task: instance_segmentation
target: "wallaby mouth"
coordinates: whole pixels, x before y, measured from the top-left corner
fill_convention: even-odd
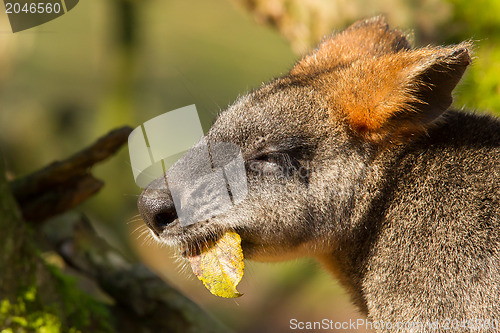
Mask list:
[[[193,241],[186,243],[184,247],[182,247],[180,252],[181,256],[185,258],[197,256],[214,246],[214,245],[220,237],[221,236],[217,237],[211,236],[203,240]]]
[[[196,256],[210,248],[228,231],[220,227],[219,224],[214,221],[208,220],[201,221],[196,224],[183,227],[178,218],[171,222],[168,226],[164,227],[161,233],[155,233],[154,229],[152,232],[159,241],[176,249],[179,254],[184,258]]]

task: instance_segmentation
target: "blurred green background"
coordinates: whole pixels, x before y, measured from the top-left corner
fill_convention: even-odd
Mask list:
[[[60,18],[33,29],[12,35],[4,10],[0,15],[0,151],[6,161],[10,179],[23,176],[55,160],[65,158],[112,129],[124,125],[136,126],[162,113],[195,103],[206,132],[215,115],[239,95],[276,76],[286,73],[302,53],[323,35],[342,28],[360,18],[384,13],[391,24],[411,33],[417,45],[457,43],[468,38],[475,41],[474,62],[456,92],[455,106],[500,114],[500,4],[497,0],[466,1],[462,0],[374,0],[295,0],[210,0],[83,0],[73,10]],[[127,150],[123,149],[116,157],[96,167],[95,174],[107,183],[104,189],[78,209],[88,215],[101,234],[128,255],[144,262],[196,302],[238,332],[267,332],[286,331],[292,318],[302,321],[329,319],[341,322],[361,318],[339,285],[313,262],[306,260],[275,264],[247,263],[245,276],[239,288],[246,295],[236,300],[220,299],[210,294],[183,263],[175,260],[172,251],[152,242],[143,224],[137,217],[136,201],[140,191],[133,181]]]

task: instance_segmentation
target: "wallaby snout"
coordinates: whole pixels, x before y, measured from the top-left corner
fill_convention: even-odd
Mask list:
[[[138,200],[138,210],[146,224],[156,236],[160,236],[167,227],[176,221],[177,217],[177,213],[170,192],[166,183],[165,178],[159,178],[154,181],[143,191]]]

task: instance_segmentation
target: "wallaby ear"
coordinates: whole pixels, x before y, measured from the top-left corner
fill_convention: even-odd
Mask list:
[[[318,48],[299,62],[292,71],[291,74],[308,73],[316,71],[323,71],[334,67],[340,64],[353,61],[357,59],[369,56],[369,57],[397,52],[401,50],[409,50],[411,46],[404,33],[395,29],[390,29],[388,24],[383,16],[378,16],[369,19],[356,22],[340,33],[333,36],[323,41]]]
[[[364,87],[372,91],[365,94],[371,99],[361,104],[357,103],[348,108],[347,117],[353,129],[366,139],[377,140],[387,138],[393,141],[398,141],[401,137],[413,136],[427,129],[448,109],[452,102],[452,92],[460,80],[471,61],[469,50],[471,46],[468,42],[456,46],[441,48],[425,48],[407,52],[403,52],[365,65],[365,69],[376,66],[379,76],[374,80],[365,78]]]
[[[407,50],[411,48],[411,46],[405,34],[399,30],[395,29],[390,29],[388,24],[384,16],[377,16],[369,19],[357,21],[340,34],[336,42],[338,44],[345,44],[358,53],[365,53],[374,55],[392,53],[402,50]]]

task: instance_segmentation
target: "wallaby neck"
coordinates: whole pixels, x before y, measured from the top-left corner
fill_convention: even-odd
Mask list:
[[[351,229],[337,242],[333,252],[317,258],[349,290],[353,301],[363,313],[368,314],[367,295],[374,290],[384,289],[373,284],[384,283],[382,278],[378,283],[374,277],[375,265],[381,267],[399,264],[391,260],[399,256],[404,259],[407,254],[398,252],[404,243],[407,248],[413,243],[449,244],[456,246],[451,240],[459,239],[465,228],[462,224],[470,224],[473,233],[475,223],[490,223],[491,217],[500,215],[499,201],[500,185],[500,122],[488,116],[448,111],[441,122],[429,131],[428,135],[403,146],[397,146],[379,154],[368,168],[372,171],[367,173],[363,189],[357,195],[355,208],[352,214]],[[421,252],[426,250],[425,246],[415,246],[416,256],[426,257]],[[384,261],[380,256],[390,253],[392,248],[395,256]],[[371,272],[368,278],[366,272]]]

